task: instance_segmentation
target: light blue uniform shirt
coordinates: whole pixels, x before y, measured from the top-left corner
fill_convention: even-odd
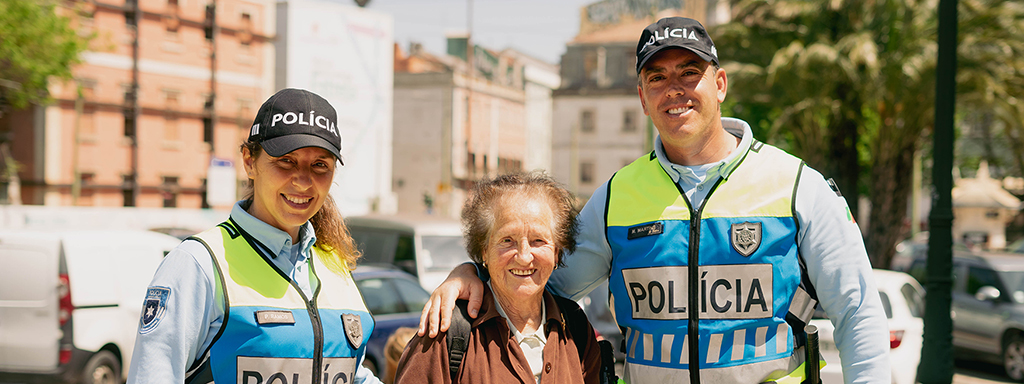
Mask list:
[[[152,330],[137,335],[128,376],[127,383],[184,383],[186,370],[205,352],[220,329],[224,319],[223,296],[210,253],[199,241],[184,241],[167,255],[156,272],[149,287],[162,287],[170,289],[164,314]],[[293,245],[290,235],[252,216],[242,208],[240,200],[233,208],[230,216],[239,226],[267,248],[261,250],[270,256],[275,266],[291,278],[309,299],[316,288],[317,282],[310,280],[308,258],[317,238],[309,221],[300,228],[298,242]],[[377,384],[382,383],[360,364],[364,356],[360,355],[354,384]]]
[[[859,228],[849,219],[846,201],[831,189],[821,174],[806,166],[800,175],[796,195],[796,213],[799,229],[797,241],[799,253],[806,263],[807,273],[817,293],[820,304],[835,326],[834,338],[840,353],[846,383],[890,383],[888,327]],[[607,279],[611,270],[612,252],[606,238],[605,217],[608,185],[606,181],[593,195],[579,214],[580,229],[576,252],[565,257],[566,268],[555,269],[547,285],[551,292],[577,301]],[[660,164],[685,193],[694,206],[700,206],[718,179],[729,175],[739,164],[744,151],[735,151],[719,162],[695,166],[684,166],[671,163],[665,154],[659,137],[655,144],[655,151]],[[740,119],[722,118],[723,125],[729,133],[742,139],[738,148],[747,149],[753,139],[749,126]]]

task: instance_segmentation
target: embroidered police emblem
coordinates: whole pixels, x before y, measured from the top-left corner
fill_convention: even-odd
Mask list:
[[[762,226],[760,222],[755,223],[751,222],[745,222],[731,225],[731,242],[734,249],[743,256],[748,257],[754,253],[759,247],[762,237]]]
[[[362,345],[363,337],[360,315],[352,314],[342,314],[342,317],[345,333],[349,342],[352,344],[353,348],[357,349]]]
[[[139,331],[141,335],[149,332],[156,328],[166,311],[167,300],[171,291],[168,287],[149,287],[147,293],[143,309]]]

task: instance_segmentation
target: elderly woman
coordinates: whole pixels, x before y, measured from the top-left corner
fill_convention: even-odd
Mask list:
[[[418,336],[412,339],[399,362],[396,383],[583,383],[598,383],[601,362],[600,351],[591,326],[577,305],[570,300],[551,295],[543,289],[553,270],[562,264],[561,256],[574,250],[577,227],[572,195],[551,178],[541,173],[506,175],[480,182],[462,211],[462,217],[468,252],[472,260],[485,266],[489,277],[479,316],[472,321],[460,367],[454,372],[450,371],[452,329],[432,339]]]

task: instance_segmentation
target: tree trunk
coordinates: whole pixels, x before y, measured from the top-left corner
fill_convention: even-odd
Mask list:
[[[842,103],[839,113],[834,114],[829,131],[829,147],[832,157],[826,178],[833,177],[835,182],[842,193],[853,215],[857,215],[859,211],[859,192],[858,183],[861,171],[859,161],[858,145],[859,135],[859,122],[863,121],[861,110],[861,101],[853,87],[844,83],[836,87],[836,96]]]
[[[892,140],[879,139],[874,156],[875,160],[871,168],[871,206],[866,246],[873,268],[888,269],[895,252],[895,244],[906,236],[908,228],[905,224],[908,206],[907,201],[912,185],[913,154],[916,149],[916,142],[902,145]]]

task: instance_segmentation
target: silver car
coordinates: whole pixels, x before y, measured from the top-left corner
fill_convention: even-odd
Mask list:
[[[976,360],[984,360],[1002,364],[1007,375],[1016,382],[1024,382],[1024,255],[1000,253],[971,254],[957,253],[953,260],[954,283],[952,293],[953,341],[955,351],[958,358]],[[924,259],[918,259],[911,265],[910,273],[923,282]]]

